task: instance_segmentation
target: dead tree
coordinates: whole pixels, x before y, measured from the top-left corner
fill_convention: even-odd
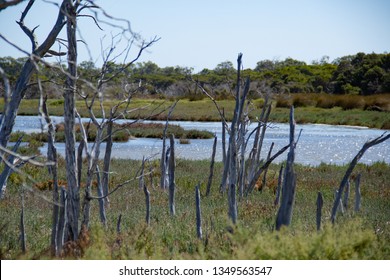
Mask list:
[[[20,232],[21,248],[23,253],[26,253],[27,249],[26,242],[25,221],[24,212],[24,191],[22,188],[21,193],[21,206],[20,225]]]
[[[360,211],[361,201],[361,197],[360,184],[361,174],[359,173],[355,180],[355,205],[354,210],[356,213]]]
[[[4,107],[4,111],[0,120],[0,145],[6,147],[14,125],[20,103],[24,96],[30,79],[32,75],[36,70],[36,63],[41,59],[49,52],[51,52],[51,48],[56,41],[58,35],[66,23],[66,11],[65,7],[67,4],[68,0],[62,1],[56,21],[48,35],[40,46],[34,32],[36,28],[32,29],[28,28],[24,23],[24,20],[35,1],[34,0],[30,0],[21,15],[20,19],[17,23],[28,37],[30,39],[32,46],[32,50],[31,54],[25,54],[29,57],[23,66],[19,76],[13,89],[12,90],[8,100]]]
[[[348,203],[350,192],[350,182],[348,179],[346,186],[346,188],[344,192],[343,201],[343,207],[346,211],[348,207]]]
[[[174,216],[176,212],[175,209],[175,187],[176,189],[175,180],[175,155],[174,140],[174,136],[172,133],[170,136],[170,147],[169,168],[169,208],[171,216]]]
[[[200,194],[200,185],[198,184],[195,189],[195,196],[196,214],[196,219],[197,237],[201,240],[203,236],[202,231],[201,220],[202,222],[201,212],[200,199],[201,201]]]
[[[390,139],[390,134],[385,133],[380,136],[370,141],[366,142],[360,150],[353,159],[350,164],[339,186],[337,195],[333,204],[333,206],[331,214],[331,221],[333,225],[335,222],[337,211],[338,205],[340,204],[342,195],[345,187],[350,176],[357,163],[368,149],[385,141],[389,139]]]
[[[64,113],[65,135],[65,150],[66,172],[66,178],[68,186],[68,211],[67,215],[71,234],[71,240],[77,240],[79,232],[79,223],[78,219],[80,210],[79,182],[77,180],[76,160],[75,145],[76,141],[75,136],[75,120],[76,116],[75,109],[75,102],[77,78],[77,46],[76,33],[77,27],[76,10],[77,8],[71,0],[66,0],[63,7],[66,18],[66,26],[68,43],[67,47],[68,51],[67,56],[69,74],[66,79],[64,97]]]
[[[163,132],[161,160],[160,161],[160,167],[161,175],[160,182],[160,186],[162,189],[166,189],[167,185],[166,184],[167,179],[166,176],[167,164],[168,164],[166,160],[166,137],[169,121],[169,119],[178,101],[176,101],[170,108],[168,112],[167,118]]]
[[[217,136],[215,135],[213,144],[213,148],[210,165],[210,171],[207,185],[206,190],[206,195],[207,197],[210,193],[213,176],[214,170],[215,156],[216,152],[217,140]]]
[[[57,150],[55,146],[55,129],[52,121],[49,115],[46,103],[47,99],[47,96],[43,97],[43,92],[40,86],[41,98],[41,105],[43,118],[45,119],[48,129],[48,137],[47,135],[48,142],[47,157],[49,161],[53,162],[53,165],[49,166],[48,168],[53,180],[53,191],[52,195],[53,203],[52,224],[51,243],[52,255],[58,256],[60,252],[58,247],[57,241],[59,240],[58,236],[59,224],[59,196],[58,173]]]
[[[15,155],[10,154],[7,160],[9,164],[5,164],[5,166],[1,174],[0,175],[0,199],[2,199],[6,189],[7,183],[7,181],[12,172],[12,167],[14,163],[15,159]],[[22,141],[22,137],[20,137],[15,144],[12,150],[15,154],[16,153]]]
[[[280,168],[279,173],[278,179],[277,186],[275,194],[275,199],[274,204],[275,206],[279,205],[280,201],[281,188],[282,184],[283,172],[283,167],[284,169],[283,163]]]
[[[323,201],[323,196],[321,192],[318,192],[317,200],[316,205],[317,205],[316,216],[316,226],[318,232],[321,228],[322,213]]]
[[[57,238],[56,242],[57,250],[56,254],[61,254],[64,242],[64,241],[68,239],[67,236],[67,230],[66,226],[68,222],[67,219],[67,201],[68,201],[66,197],[67,193],[64,187],[63,186],[61,187],[60,202],[61,206],[59,210],[58,222],[56,232],[57,230],[56,238]]]
[[[145,195],[146,209],[146,215],[145,220],[147,225],[150,225],[150,193],[146,185],[147,184],[144,184],[143,189]]]
[[[25,0],[12,0],[8,1],[2,0],[0,2],[0,11],[5,9],[11,6],[17,5],[18,4],[24,1]]]
[[[296,180],[296,175],[294,169],[295,150],[296,144],[295,139],[295,130],[294,109],[295,108],[291,107],[290,112],[290,142],[289,152],[287,156],[287,159],[282,189],[281,203],[277,214],[276,225],[276,230],[280,230],[283,225],[288,226],[291,224],[293,206],[295,198]]]

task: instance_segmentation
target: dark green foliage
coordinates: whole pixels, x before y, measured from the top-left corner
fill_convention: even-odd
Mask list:
[[[358,53],[359,54],[341,57],[330,63],[327,57],[309,64],[290,58],[280,61],[263,60],[258,62],[255,69],[245,69],[241,72],[243,77],[249,77],[252,82],[257,83],[261,91],[271,91],[275,93],[322,93],[345,94],[358,94],[369,95],[377,93],[390,93],[390,54]],[[117,75],[113,76],[123,65],[112,62],[108,64],[107,78],[113,77],[105,88],[105,98],[124,98],[125,89],[133,88],[138,90],[138,94],[147,95],[156,95],[164,97],[171,97],[187,98],[191,100],[200,100],[204,95],[200,93],[188,78],[190,76],[206,89],[218,100],[232,98],[231,93],[235,86],[235,72],[233,63],[227,61],[219,63],[213,70],[205,69],[195,74],[192,68],[178,66],[161,68],[156,64],[150,61],[132,65]],[[49,69],[43,68],[38,76],[44,81],[50,81],[42,84],[45,93],[50,96],[57,97],[61,96],[61,83],[64,78],[60,72],[54,68]],[[82,78],[96,84],[100,70],[90,60],[79,63],[79,77],[78,85],[87,95],[91,89],[83,84]],[[0,66],[4,69],[13,85],[23,64],[25,58],[16,59],[9,57],[0,57]],[[26,98],[36,98],[39,92],[35,86],[30,86]]]

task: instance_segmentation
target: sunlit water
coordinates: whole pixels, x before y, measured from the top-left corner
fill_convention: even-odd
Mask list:
[[[302,132],[296,150],[295,162],[307,165],[317,165],[321,163],[328,163],[340,165],[349,163],[361,148],[364,143],[383,134],[386,130],[371,129],[359,127],[324,125],[310,124],[296,125],[296,136],[302,128]],[[123,143],[114,143],[112,153],[112,158],[131,159],[142,159],[143,157],[160,158],[162,143],[161,139],[139,138]],[[192,139],[189,144],[181,144],[177,141],[175,147],[175,153],[178,158],[193,159],[211,159],[213,139],[201,140]],[[267,130],[262,151],[262,157],[266,157],[269,148],[272,142],[274,142],[273,154],[282,147],[288,144],[289,130],[289,125],[285,124],[273,123]],[[181,121],[179,122],[169,122],[172,124],[177,124],[186,129],[194,129],[211,131],[217,135],[218,139],[216,157],[217,162],[222,160],[221,123],[213,122],[189,122]],[[389,140],[367,150],[360,162],[371,164],[378,161],[383,161],[390,164],[390,142]],[[19,130],[29,132],[35,132],[41,130],[40,118],[31,116],[18,116],[14,127],[14,131]],[[60,154],[64,155],[65,147],[63,143],[56,143],[57,149]],[[286,160],[287,151],[275,161],[280,162]],[[46,154],[47,146],[46,143],[41,149],[42,154]],[[54,122],[58,123],[62,121],[62,117],[54,117]],[[105,144],[103,143],[101,147],[101,156],[104,156]],[[250,132],[257,124],[252,124],[249,129]],[[252,147],[252,138],[249,142],[248,147]]]

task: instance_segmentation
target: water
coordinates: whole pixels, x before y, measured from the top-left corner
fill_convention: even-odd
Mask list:
[[[308,124],[296,125],[296,136],[302,128],[302,133],[296,149],[296,162],[301,164],[317,166],[321,163],[328,163],[340,165],[349,163],[361,148],[364,143],[383,134],[386,130],[371,129],[360,127]],[[139,138],[123,143],[114,143],[112,153],[112,158],[131,159],[142,159],[143,157],[160,158],[162,143],[161,139]],[[177,141],[175,148],[176,156],[180,158],[201,160],[199,159],[210,159],[212,151],[213,139],[200,140],[192,139],[189,144],[181,144]],[[275,142],[273,152],[288,144],[289,130],[289,124],[284,124],[274,123],[267,130],[264,142],[262,157],[266,157],[269,148],[272,142]],[[218,138],[216,160],[222,161],[221,142],[221,123],[211,122],[194,122],[180,121],[170,123],[179,125],[186,129],[208,130],[216,134]],[[360,162],[371,164],[378,161],[383,161],[390,164],[390,140],[367,150]],[[33,116],[18,116],[13,130],[19,130],[29,132],[35,132],[41,130],[40,118]],[[56,144],[59,153],[64,155],[65,147],[63,143]],[[285,161],[287,152],[284,152],[275,162]],[[57,123],[62,122],[63,117],[54,117],[53,121]],[[46,154],[47,146],[46,143],[41,149],[41,154]],[[103,143],[101,147],[101,156],[104,155],[105,144]],[[257,124],[252,124],[249,129],[250,132]],[[252,138],[249,142],[248,147],[252,146]]]

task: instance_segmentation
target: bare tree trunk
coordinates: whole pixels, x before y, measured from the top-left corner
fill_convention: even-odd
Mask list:
[[[342,214],[344,214],[344,210],[343,205],[341,200],[340,200],[337,207],[337,211],[341,213]],[[338,190],[336,189],[334,193],[334,197],[336,200],[336,198],[338,194]]]
[[[318,232],[321,228],[322,211],[323,203],[323,196],[321,192],[318,192],[317,201],[316,206],[317,204],[316,219],[316,224],[317,230]]]
[[[356,178],[355,185],[355,205],[354,210],[356,213],[360,211],[361,199],[360,183],[361,175],[360,172]]]
[[[58,173],[57,150],[55,146],[55,130],[47,109],[47,103],[46,105],[47,98],[41,95],[42,101],[42,112],[46,122],[48,126],[48,147],[47,154],[48,160],[55,164],[49,166],[49,172],[52,176],[53,180],[53,195],[52,193],[53,201],[52,225],[51,240],[51,247],[52,255],[56,256],[59,254],[57,242],[57,236],[59,216],[59,196],[58,177]]]
[[[167,118],[163,132],[163,136],[162,151],[160,163],[161,176],[160,181],[160,186],[162,189],[166,189],[166,164],[167,166],[166,157],[166,133],[168,128],[169,120],[170,117],[178,101],[176,101],[170,108],[170,109],[168,113]]]
[[[215,136],[214,139],[212,155],[211,159],[210,168],[210,172],[207,185],[206,191],[206,195],[207,197],[210,193],[212,181],[214,169],[215,156],[216,152],[217,140],[217,136]]]
[[[8,162],[9,163],[5,163],[5,166],[1,174],[0,175],[0,199],[2,199],[6,189],[7,183],[7,181],[9,177],[12,172],[12,170],[11,166],[13,165],[15,157],[14,155],[10,155],[7,160]],[[19,147],[22,141],[22,137],[20,137],[15,144],[12,150],[15,153]]]
[[[67,21],[68,54],[68,64],[69,76],[67,76],[66,81],[64,97],[64,113],[65,135],[65,149],[66,171],[66,177],[68,185],[68,216],[72,240],[78,240],[79,227],[78,223],[80,207],[79,188],[77,178],[75,146],[76,141],[75,136],[75,100],[77,71],[77,53],[76,30],[76,12],[72,0],[67,0],[65,5],[66,9],[65,10]]]
[[[104,198],[100,198],[98,199],[99,205],[99,213],[101,222],[105,228],[107,225],[107,221],[105,207],[105,203]],[[99,166],[97,165],[96,164],[96,168],[97,186],[97,193],[98,197],[103,197],[104,195],[101,179]]]
[[[109,199],[107,195],[108,194],[109,184],[109,178],[110,170],[111,156],[113,143],[112,139],[113,127],[113,121],[109,120],[107,124],[107,131],[106,148],[104,157],[103,168],[102,184],[104,197],[105,196],[106,196],[105,200],[105,204],[109,206]]]
[[[279,205],[280,199],[281,190],[283,174],[283,168],[284,168],[283,164],[282,164],[279,171],[278,181],[276,191],[274,204],[275,206]]]
[[[63,1],[59,10],[56,22],[44,42],[39,47],[35,41],[33,44],[33,55],[25,63],[16,82],[15,86],[12,92],[7,106],[5,106],[2,118],[0,120],[0,145],[6,148],[14,125],[20,103],[24,96],[31,76],[35,70],[35,58],[41,58],[49,51],[63,27],[65,23],[64,8],[67,1]],[[23,22],[24,18],[34,2],[30,2],[23,13],[21,18],[18,23],[30,38],[36,37],[32,31],[25,27]]]
[[[59,214],[57,232],[56,240],[57,248],[57,255],[61,254],[64,242],[67,238],[67,234],[65,233],[66,229],[66,226],[68,222],[67,217],[67,201],[68,201],[66,197],[67,195],[65,188],[62,185],[61,190],[60,200],[61,206],[59,210]]]
[[[226,123],[222,120],[222,152],[222,160],[224,164],[226,161],[227,156],[226,153]],[[222,110],[223,119],[225,119],[224,108]]]
[[[77,181],[80,185],[80,183],[82,179],[83,154],[84,149],[85,147],[85,143],[84,141],[80,141],[80,142],[77,149]]]
[[[169,205],[170,213],[173,217],[175,214],[175,187],[176,189],[175,182],[175,155],[174,140],[174,136],[172,133],[170,136],[170,147],[169,168]]]
[[[345,192],[344,193],[343,202],[343,206],[346,211],[348,207],[348,203],[350,192],[350,182],[348,179],[346,186]]]
[[[25,223],[24,216],[24,191],[22,188],[21,199],[22,203],[21,207],[20,224],[20,232],[21,248],[23,253],[26,253],[27,249],[26,242]]]
[[[201,219],[202,221],[201,214],[200,197],[199,183],[196,187],[195,191],[195,195],[196,213],[196,220],[197,236],[200,240],[203,237],[202,232]]]
[[[296,143],[294,142],[295,132],[294,107],[291,107],[290,112],[290,149],[287,158],[282,190],[281,204],[277,214],[276,225],[276,230],[280,230],[282,225],[289,226],[291,222],[293,206],[295,198],[296,179],[296,175],[294,169],[295,149]]]
[[[331,222],[334,224],[336,217],[338,205],[340,204],[342,194],[349,178],[354,168],[358,162],[367,150],[371,147],[379,144],[389,139],[390,139],[390,135],[385,133],[380,136],[372,140],[365,143],[361,149],[353,159],[350,164],[340,184],[337,195],[334,202],[331,215]]]
[[[117,228],[116,226],[117,230],[117,234],[120,234],[121,232],[121,226],[122,214],[119,214],[117,222]]]
[[[150,193],[145,183],[143,189],[144,190],[146,206],[146,216],[145,221],[146,219],[146,223],[149,227],[150,223]]]

